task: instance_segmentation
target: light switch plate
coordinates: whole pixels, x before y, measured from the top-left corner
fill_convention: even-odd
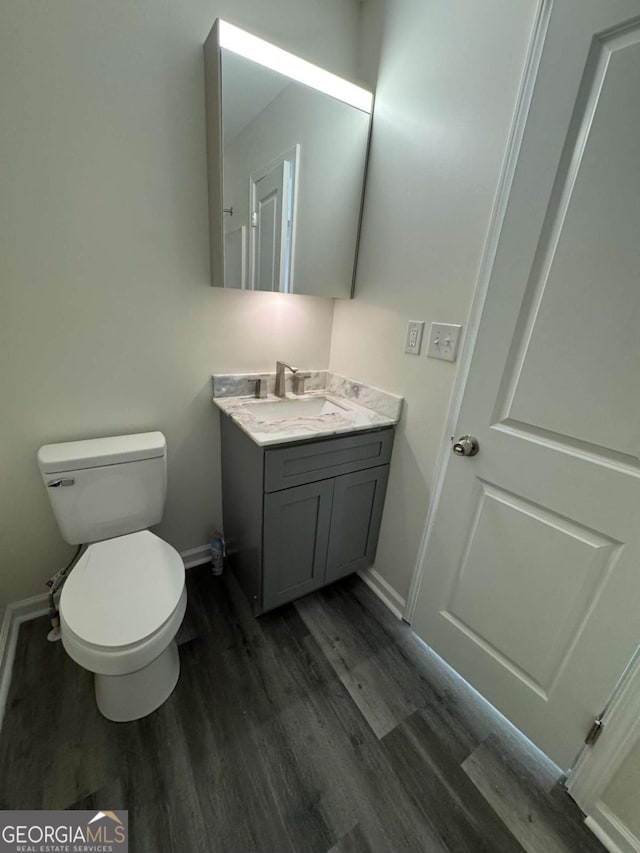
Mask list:
[[[417,355],[420,353],[424,328],[424,321],[409,321],[407,324],[407,329],[405,343],[405,353]]]
[[[454,362],[457,357],[458,345],[462,329],[461,325],[437,323],[432,323],[430,330],[428,352],[428,357]]]

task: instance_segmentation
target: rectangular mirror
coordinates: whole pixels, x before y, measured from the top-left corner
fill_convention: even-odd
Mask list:
[[[352,295],[370,126],[372,96],[369,92],[243,31],[219,19],[205,45],[208,168],[212,285],[233,288],[348,298]]]

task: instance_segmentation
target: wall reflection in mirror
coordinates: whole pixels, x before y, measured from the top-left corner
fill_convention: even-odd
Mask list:
[[[224,287],[230,288],[341,297],[351,296],[357,248],[370,122],[370,113],[230,50],[221,47],[221,119],[223,236],[221,241]]]

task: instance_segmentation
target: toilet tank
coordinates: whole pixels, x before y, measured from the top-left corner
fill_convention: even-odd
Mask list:
[[[145,529],[161,521],[166,496],[167,474],[167,453],[165,436],[159,432],[145,433],[46,445],[38,450],[38,463],[57,522],[63,537],[69,544],[91,543]]]

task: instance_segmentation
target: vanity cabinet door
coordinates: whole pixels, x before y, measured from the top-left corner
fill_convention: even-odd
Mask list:
[[[263,546],[263,611],[269,610],[315,590],[324,584],[334,485],[334,480],[330,479],[264,495]]]
[[[329,583],[349,574],[368,567],[373,563],[376,551],[389,471],[389,466],[385,465],[338,477],[334,480],[334,492],[325,581]]]

